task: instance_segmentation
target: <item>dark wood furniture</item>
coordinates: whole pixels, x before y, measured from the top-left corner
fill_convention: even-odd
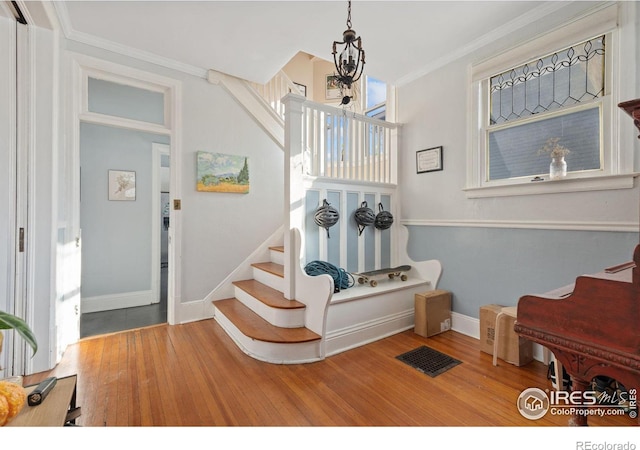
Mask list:
[[[629,114],[633,120],[635,125],[640,132],[640,99],[636,99],[629,101],[623,102],[618,104],[618,106]],[[640,138],[640,135],[637,137]]]
[[[36,406],[30,406],[26,404],[17,416],[5,426],[16,427],[24,426],[33,427],[63,426],[71,424],[75,424],[75,420],[80,414],[80,408],[76,406],[76,389],[77,375],[70,376],[58,379],[55,386],[41,404]],[[28,395],[38,385],[34,385],[25,387]]]
[[[549,348],[571,377],[573,391],[591,391],[591,380],[597,376],[607,376],[623,384],[629,392],[640,389],[640,268],[640,244],[634,252],[634,264],[628,264],[590,276],[579,276],[573,286],[555,291],[558,296],[541,296],[527,295],[519,298],[515,331],[522,336]],[[587,425],[587,415],[573,415],[570,420],[570,425]]]

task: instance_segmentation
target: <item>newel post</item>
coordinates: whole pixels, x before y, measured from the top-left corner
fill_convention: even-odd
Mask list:
[[[296,228],[303,232],[304,212],[303,158],[304,153],[303,144],[303,106],[305,98],[299,95],[289,93],[282,99],[285,109],[284,183],[284,191],[284,228],[285,232],[284,241],[284,255],[285,259],[284,270],[284,297],[290,299],[295,299],[295,265],[300,264],[295,252],[295,238],[292,230]]]

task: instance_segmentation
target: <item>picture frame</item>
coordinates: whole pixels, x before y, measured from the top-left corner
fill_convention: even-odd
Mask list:
[[[418,174],[443,170],[443,147],[441,146],[420,150],[416,152],[416,169]]]
[[[108,201],[136,201],[136,171],[120,170],[108,170]]]
[[[202,151],[197,151],[196,156],[196,165],[197,175],[196,190],[200,192],[213,192],[235,194],[247,194],[250,192],[249,161],[249,157],[233,154],[213,153]]]
[[[338,77],[333,74],[327,74],[325,78],[325,98],[329,100],[338,99],[341,97],[340,90],[338,84]]]
[[[293,83],[299,90],[302,96],[303,95],[306,99],[307,95],[307,86],[299,83],[293,82]]]

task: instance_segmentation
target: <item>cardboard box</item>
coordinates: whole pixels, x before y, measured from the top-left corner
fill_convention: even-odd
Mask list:
[[[497,314],[500,312],[503,307],[502,305],[492,304],[485,305],[480,308],[479,318],[480,322],[480,347],[483,352],[493,355],[493,351],[495,335],[495,326]]]
[[[533,347],[532,342],[519,336],[514,330],[515,318],[509,315],[503,315],[500,320],[500,337],[498,349],[498,358],[509,363],[519,366],[527,364],[533,360]],[[497,315],[501,312],[503,306],[494,304],[485,305],[480,308],[480,343],[481,351],[493,355],[493,351],[495,336],[495,328]]]
[[[414,332],[425,337],[429,337],[451,329],[451,300],[452,296],[450,292],[442,290],[435,290],[414,295],[415,309],[415,323]]]

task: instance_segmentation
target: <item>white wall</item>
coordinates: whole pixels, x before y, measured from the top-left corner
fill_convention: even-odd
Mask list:
[[[303,52],[298,52],[283,68],[282,70],[289,78],[293,82],[306,86],[306,98],[313,101],[317,101],[314,97],[314,69],[313,56]]]
[[[179,80],[182,84],[181,131],[181,155],[182,227],[181,290],[178,294],[182,304],[201,301],[242,261],[281,226],[283,210],[283,152],[232,97],[222,87],[210,84],[206,79],[177,71],[67,40],[65,44],[67,50]],[[235,154],[249,157],[250,189],[249,195],[196,192],[196,151]]]
[[[440,287],[454,293],[453,310],[477,318],[479,305],[489,303],[514,305],[521,295],[549,290],[574,281],[577,275],[599,271],[608,266],[630,260],[637,237],[640,196],[638,185],[631,189],[493,198],[468,199],[463,190],[466,186],[469,115],[470,65],[491,55],[494,44],[490,44],[397,88],[398,121],[403,124],[400,170],[402,221],[410,226],[409,254],[415,259],[440,259],[444,266]],[[443,145],[444,171],[416,174],[415,151]],[[532,30],[540,33],[555,24],[545,19],[496,41],[495,47],[513,44]],[[626,134],[620,138],[633,146],[636,160],[640,150],[640,141],[632,131],[631,120],[620,125]],[[626,26],[625,52],[637,55],[634,45],[640,40],[638,27],[629,37],[630,26]],[[640,86],[637,74],[624,79],[626,92],[635,95],[625,100],[640,97]],[[622,66],[635,65],[635,61],[626,59]],[[632,16],[622,23],[635,22]]]
[[[258,247],[281,226],[283,221],[284,169],[283,152],[222,87],[210,85],[204,80],[185,79],[183,87],[183,158],[182,162],[183,224],[183,302],[201,300]],[[196,151],[241,155],[249,158],[250,193],[246,194],[209,193],[196,191]]]

